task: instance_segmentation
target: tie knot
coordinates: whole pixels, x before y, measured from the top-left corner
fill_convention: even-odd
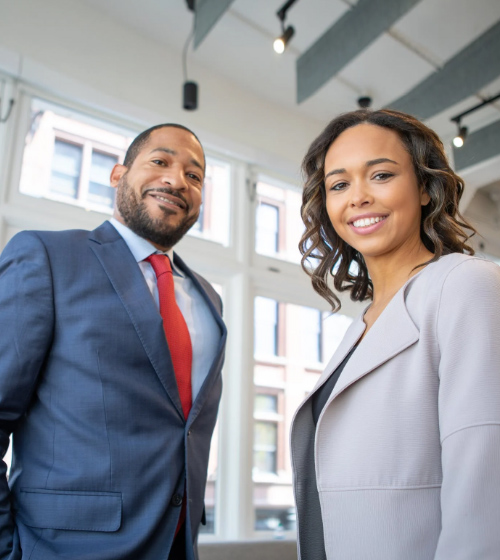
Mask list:
[[[158,277],[163,274],[168,272],[172,273],[171,263],[169,257],[163,254],[152,254],[148,258],[144,259],[151,264],[156,275]]]

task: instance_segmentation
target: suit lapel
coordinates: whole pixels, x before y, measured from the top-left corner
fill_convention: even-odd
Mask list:
[[[183,413],[169,350],[166,340],[161,317],[155,305],[142,273],[138,265],[124,240],[110,223],[106,222],[90,234],[90,246],[101,264],[128,314],[148,357],[169,397],[180,415],[184,419]]]
[[[185,275],[189,277],[206,302],[220,330],[220,337],[217,351],[204,382],[192,406],[188,419],[188,423],[191,423],[196,417],[202,408],[209,393],[208,389],[212,384],[220,373],[220,365],[226,341],[227,331],[220,312],[211,298],[202,285],[196,274],[187,266],[177,254],[174,254],[174,263]]]

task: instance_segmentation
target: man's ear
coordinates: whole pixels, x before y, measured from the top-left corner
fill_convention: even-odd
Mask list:
[[[110,177],[110,183],[111,187],[116,188],[120,180],[126,172],[127,172],[128,168],[122,164],[115,164],[111,172]]]

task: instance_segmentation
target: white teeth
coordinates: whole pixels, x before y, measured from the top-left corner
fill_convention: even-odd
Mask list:
[[[181,205],[174,201],[166,198],[159,195],[155,195],[156,198],[160,200],[164,201],[170,204],[173,204],[181,208]]]
[[[353,226],[357,228],[370,226],[381,221],[385,219],[385,217],[374,217],[370,218],[360,219],[353,222]]]

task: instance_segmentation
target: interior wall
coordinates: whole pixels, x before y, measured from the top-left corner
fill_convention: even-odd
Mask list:
[[[77,0],[0,0],[0,68],[57,95],[73,99],[123,115],[144,125],[166,121],[182,123],[197,132],[203,142],[213,147],[266,166],[272,165],[277,171],[298,177],[300,162],[309,144],[321,128],[321,124],[293,114],[236,86],[193,63],[188,64],[190,77],[198,82],[200,87],[199,109],[191,113],[181,108],[182,70],[181,55],[168,48],[119,24],[110,17]],[[166,31],[175,23],[165,22]]]

